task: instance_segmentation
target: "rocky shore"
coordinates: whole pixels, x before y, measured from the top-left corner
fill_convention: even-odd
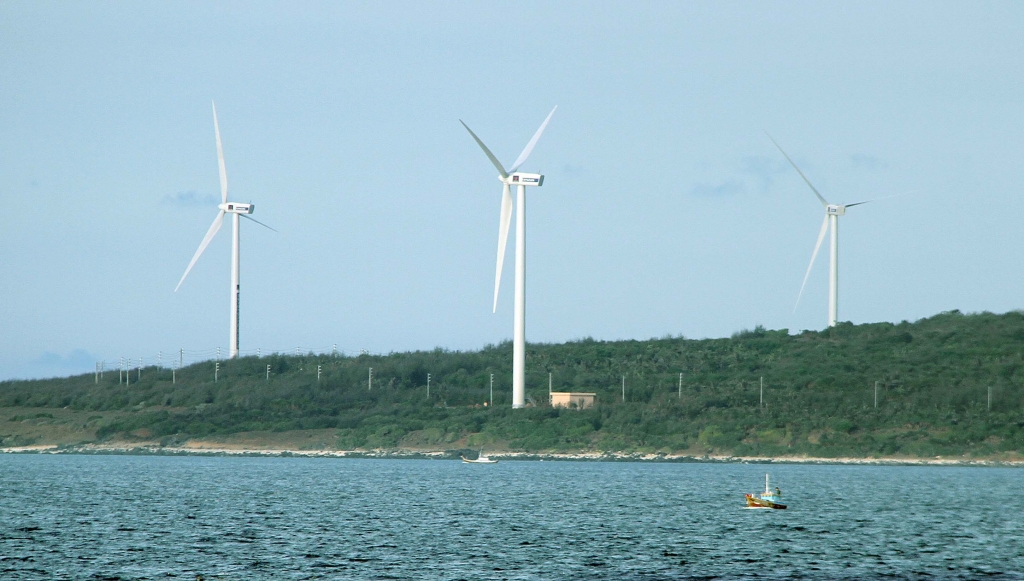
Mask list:
[[[203,456],[339,458],[414,459],[456,459],[467,450],[427,450],[405,449],[383,450],[320,450],[269,448],[249,448],[225,445],[219,442],[191,441],[179,446],[166,446],[156,442],[89,443],[74,445],[37,445],[0,448],[0,454],[110,454],[133,455]],[[954,466],[985,466],[1024,467],[1024,459],[951,457],[918,458],[908,457],[842,457],[826,458],[801,456],[755,457],[721,455],[643,454],[585,451],[569,453],[561,452],[505,452],[488,452],[491,459],[511,461],[606,461],[728,463],[853,465]]]

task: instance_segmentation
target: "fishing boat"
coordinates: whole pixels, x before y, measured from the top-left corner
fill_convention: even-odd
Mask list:
[[[773,491],[770,487],[769,476],[770,475],[766,474],[765,483],[765,491],[762,493],[745,494],[747,504],[747,508],[772,509],[786,509],[788,505],[782,504],[782,495],[781,491],[777,486]]]
[[[464,463],[471,463],[490,464],[497,463],[497,460],[493,460],[484,455],[483,451],[481,450],[476,459],[467,459],[464,455],[460,457]]]

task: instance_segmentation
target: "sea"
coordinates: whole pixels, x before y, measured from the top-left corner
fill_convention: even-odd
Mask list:
[[[404,579],[451,580],[898,579],[1024,579],[1024,469],[983,467],[549,461],[504,461],[489,465],[464,464],[458,461],[272,457],[4,454],[0,456],[0,580],[210,580]],[[743,493],[763,491],[765,472],[782,491],[788,510],[746,510]]]

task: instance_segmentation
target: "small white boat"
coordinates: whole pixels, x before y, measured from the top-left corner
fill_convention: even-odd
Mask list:
[[[464,456],[460,456],[464,464],[465,463],[473,463],[490,464],[497,463],[497,460],[493,460],[484,455],[482,449],[478,455],[477,459],[468,459]]]

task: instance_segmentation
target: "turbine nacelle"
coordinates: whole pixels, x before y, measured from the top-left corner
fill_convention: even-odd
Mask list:
[[[845,215],[846,210],[846,206],[841,205],[828,204],[826,207],[826,214],[831,215],[840,216]]]
[[[247,215],[252,214],[254,210],[254,204],[240,203],[223,203],[218,205],[218,208],[225,213],[233,213]]]
[[[541,174],[518,172],[509,174],[507,178],[499,176],[498,180],[507,185],[538,186],[538,187],[543,185],[544,176]]]

